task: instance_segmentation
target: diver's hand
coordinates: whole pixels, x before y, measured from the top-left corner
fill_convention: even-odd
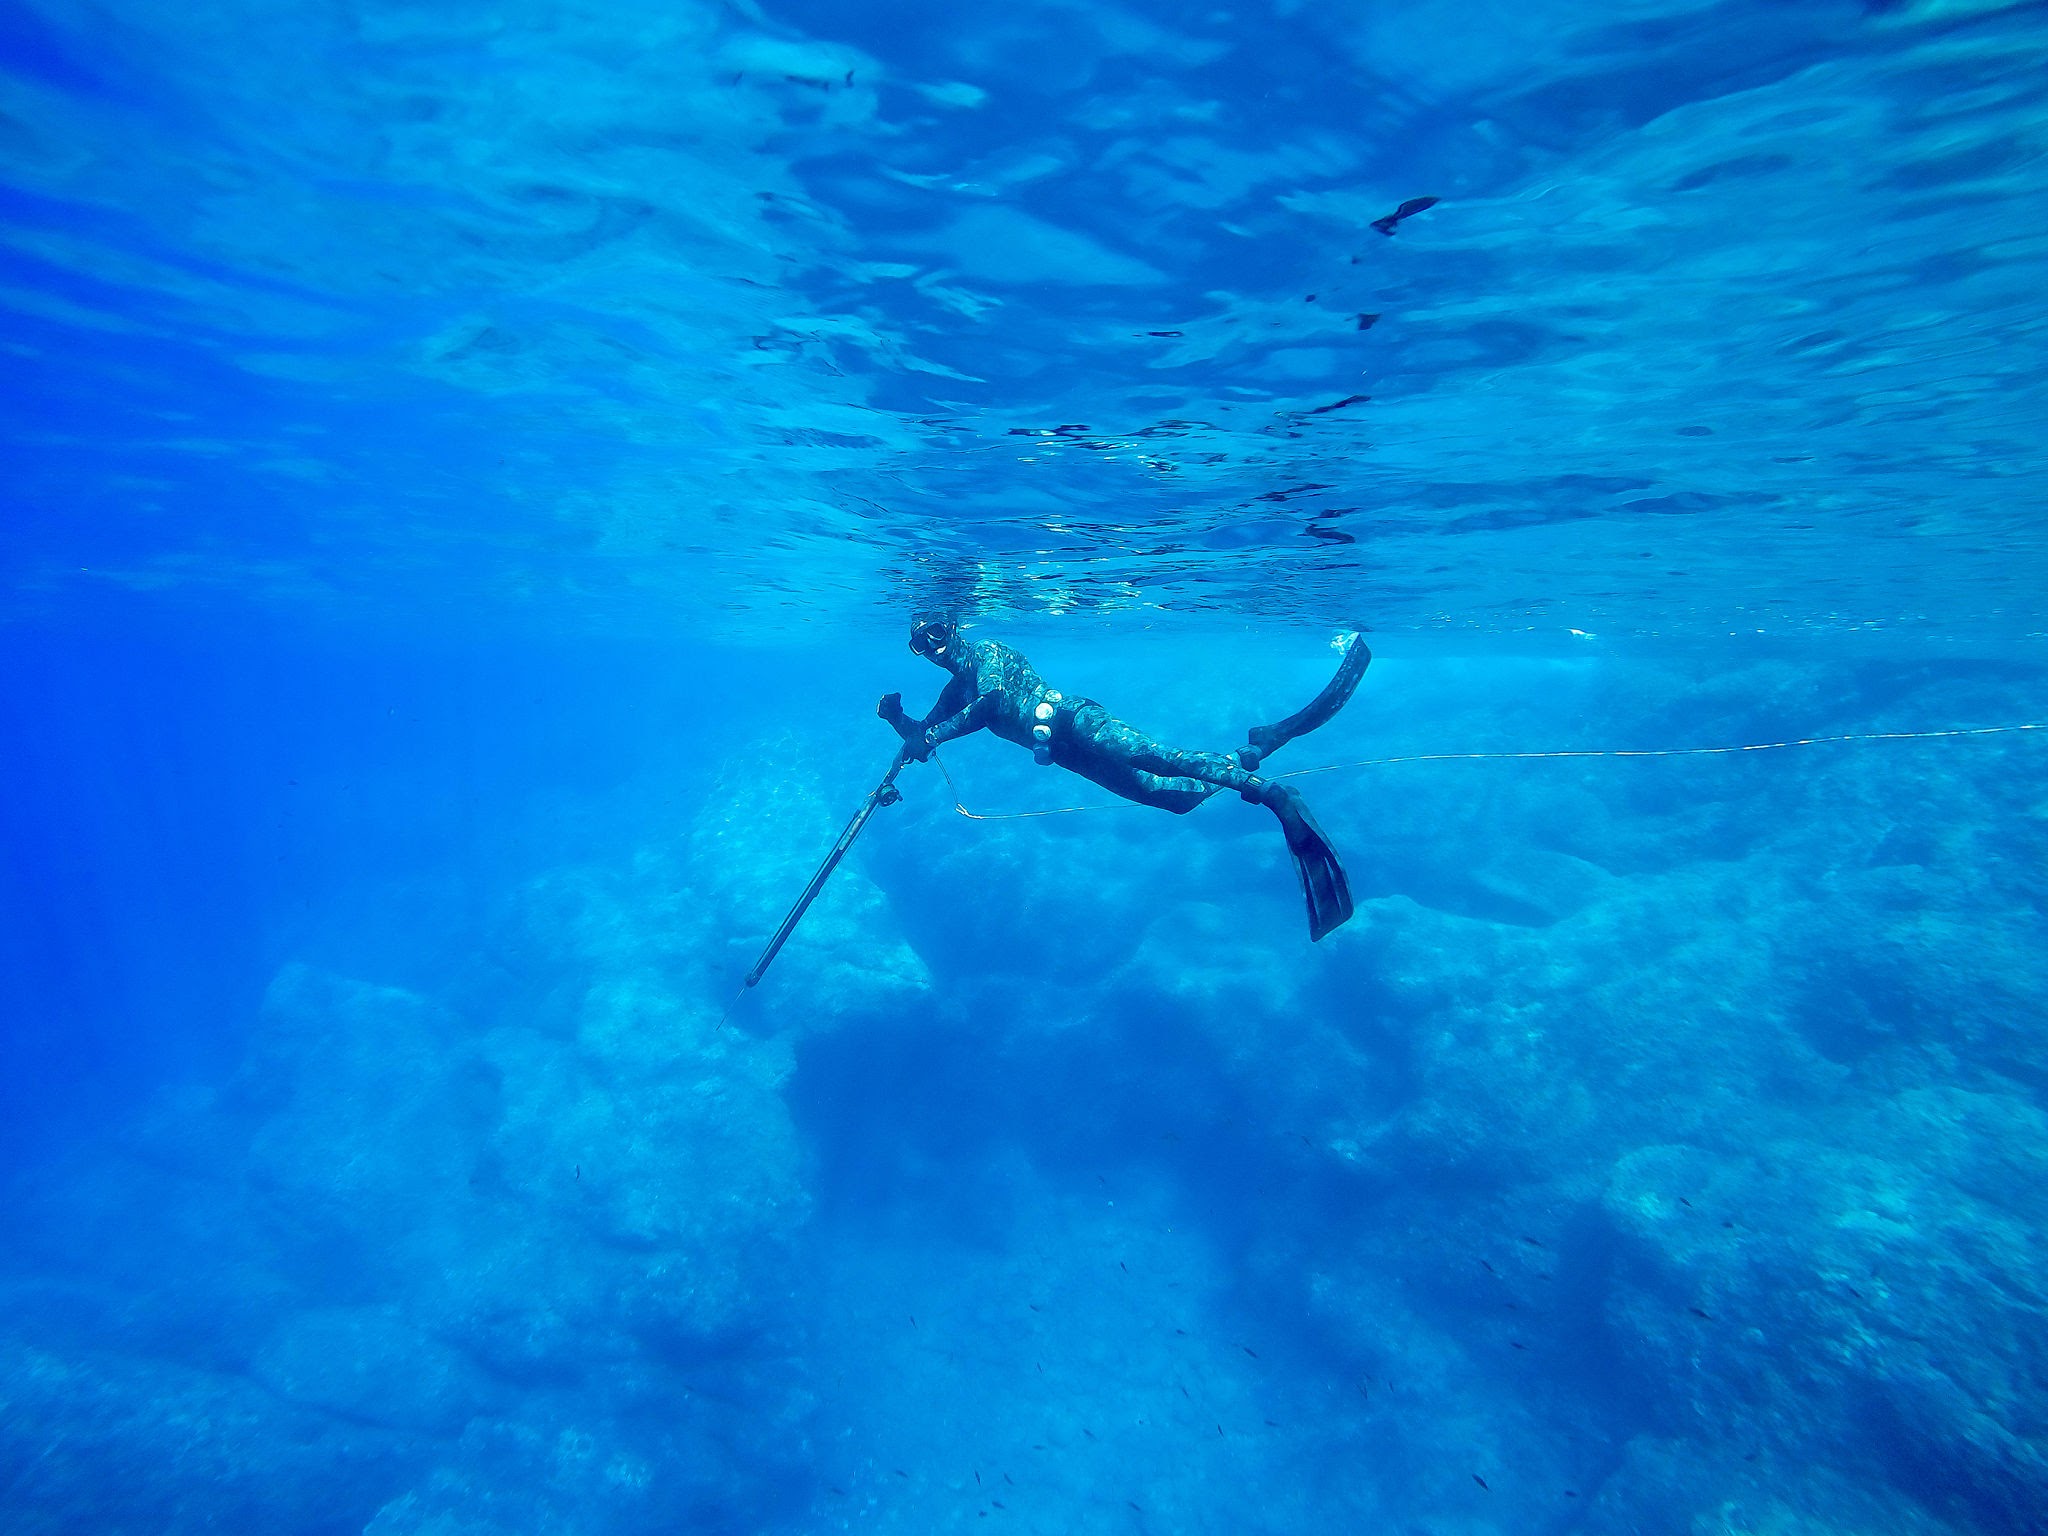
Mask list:
[[[900,723],[907,718],[902,707],[902,695],[898,692],[893,692],[883,696],[878,703],[877,716],[900,729]]]
[[[920,763],[928,761],[933,754],[934,746],[929,732],[914,730],[905,734],[902,755],[908,760]]]

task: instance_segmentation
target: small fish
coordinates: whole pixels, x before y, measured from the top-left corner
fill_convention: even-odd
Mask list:
[[[1516,1350],[1521,1351],[1526,1350],[1528,1346],[1523,1342],[1516,1340],[1510,1340],[1510,1347]]]
[[[1027,1304],[1029,1310],[1035,1313],[1041,1312],[1043,1308],[1038,1304]]]
[[[1379,313],[1359,313],[1356,317],[1356,329],[1360,331],[1369,330],[1381,317]]]
[[[842,1488],[835,1485],[829,1487],[829,1491],[834,1494],[844,1496],[845,1490]]]
[[[1119,1265],[1120,1270],[1128,1274],[1128,1269],[1127,1264],[1120,1260]]]
[[[1004,1482],[1008,1485],[1014,1486],[1013,1480],[1007,1472],[1004,1475]]]
[[[1691,1208],[1691,1202],[1686,1197],[1678,1197],[1678,1203],[1683,1206],[1689,1209]]]
[[[914,1329],[918,1326],[916,1317],[913,1315],[909,1315],[909,1320]]]
[[[1092,1442],[1097,1438],[1091,1430],[1084,1426],[1083,1429],[1084,1436]]]
[[[1312,303],[1316,301],[1317,295],[1313,293],[1304,296],[1304,302]]]
[[[1177,1327],[1174,1331],[1177,1336],[1185,1337],[1189,1336],[1186,1329]]]
[[[1498,1273],[1488,1261],[1481,1259],[1482,1266],[1488,1273],[1497,1275]]]
[[[1486,1482],[1478,1473],[1472,1474],[1473,1481],[1484,1490],[1490,1491],[1489,1485]]]
[[[1544,1246],[1541,1242],[1530,1236],[1523,1235],[1520,1240],[1524,1243],[1532,1247],[1540,1249]]]
[[[1127,1506],[1134,1511],[1141,1513],[1143,1512],[1141,1508],[1136,1502],[1127,1500]]]
[[[1000,1500],[991,1500],[992,1506],[997,1509],[1005,1509],[1006,1507]]]
[[[1339,410],[1355,404],[1368,402],[1371,396],[1363,394],[1353,394],[1333,403],[1313,408],[1305,414],[1312,416]]]
[[[1216,1426],[1216,1432],[1219,1437],[1223,1437],[1223,1429],[1219,1422]]]
[[[575,1166],[575,1180],[580,1182],[580,1164]]]
[[[1185,1385],[1181,1383],[1180,1390],[1182,1391],[1184,1398],[1191,1400],[1191,1395]]]
[[[1569,1498],[1576,1498],[1579,1496],[1576,1490],[1566,1489],[1564,1492],[1564,1497]]]
[[[1436,205],[1441,200],[1433,195],[1409,199],[1401,203],[1393,213],[1372,221],[1371,227],[1385,236],[1391,237],[1395,232],[1395,228],[1400,222]]]
[[[1687,1308],[1697,1318],[1708,1321],[1713,1321],[1711,1315],[1697,1306]]]
[[[974,1475],[977,1486],[981,1486],[982,1480],[978,1469],[974,1471]]]
[[[1721,1223],[1722,1229],[1733,1229],[1734,1223],[1730,1220],[1724,1219]]]
[[[901,1478],[907,1479],[909,1475],[904,1469],[894,1469],[895,1475]]]
[[[1244,1353],[1254,1359],[1258,1359],[1259,1357],[1256,1351],[1247,1346],[1241,1346]]]
[[[1268,1427],[1279,1427],[1276,1420],[1266,1419],[1262,1422]]]

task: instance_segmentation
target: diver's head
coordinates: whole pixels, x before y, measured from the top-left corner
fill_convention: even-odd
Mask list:
[[[943,618],[925,618],[914,624],[910,633],[909,646],[913,652],[949,670],[953,667],[958,645],[957,631],[951,622]]]

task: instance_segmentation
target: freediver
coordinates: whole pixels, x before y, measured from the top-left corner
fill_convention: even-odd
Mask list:
[[[1353,915],[1353,904],[1343,867],[1295,789],[1254,775],[1263,760],[1291,740],[1324,724],[1351,698],[1372,657],[1359,634],[1350,632],[1337,674],[1307,707],[1277,724],[1253,727],[1244,746],[1229,754],[1168,748],[1110,715],[1099,703],[1049,689],[1022,654],[998,641],[969,641],[946,619],[925,619],[912,626],[909,648],[951,674],[934,707],[920,722],[905,714],[898,692],[883,697],[877,712],[902,738],[906,758],[925,762],[936,747],[984,728],[1006,740],[1030,748],[1039,764],[1057,764],[1128,800],[1184,815],[1222,789],[1234,789],[1248,802],[1264,805],[1278,817],[1304,891],[1312,940],[1319,940]]]

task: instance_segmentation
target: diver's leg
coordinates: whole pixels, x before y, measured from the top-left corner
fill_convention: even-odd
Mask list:
[[[1189,788],[1232,788],[1253,799],[1261,782],[1248,773],[1234,757],[1224,754],[1166,747],[1109,713],[1091,701],[1074,711],[1062,733],[1067,751],[1078,762],[1082,759],[1119,765],[1151,778],[1170,781],[1195,781]]]
[[[1129,737],[1122,745],[1125,760],[1148,773],[1171,779],[1192,779],[1212,788],[1232,788],[1254,799],[1261,782],[1243,767],[1235,755],[1168,747],[1130,730]]]
[[[1224,787],[1237,789],[1246,800],[1266,805],[1279,820],[1303,890],[1312,940],[1319,940],[1353,914],[1352,901],[1342,866],[1296,790],[1282,783],[1253,776],[1232,756],[1164,747],[1090,702],[1070,716],[1055,753],[1055,760],[1115,793],[1144,804],[1185,812]]]
[[[1090,750],[1067,749],[1057,753],[1056,762],[1094,783],[1127,800],[1184,815],[1217,793],[1219,787],[1188,778],[1167,778],[1145,771],[1126,761]]]
[[[1136,758],[1131,744],[1147,741],[1139,732],[1111,716],[1093,700],[1080,700],[1062,721],[1054,743],[1054,762],[1133,802],[1184,814],[1205,801],[1221,786],[1192,775],[1159,771]]]
[[[1350,636],[1339,668],[1331,680],[1309,705],[1279,723],[1254,727],[1248,734],[1248,745],[1233,755],[1248,769],[1256,769],[1263,760],[1291,740],[1325,724],[1349,701],[1371,660],[1371,654],[1360,633],[1353,631]]]

